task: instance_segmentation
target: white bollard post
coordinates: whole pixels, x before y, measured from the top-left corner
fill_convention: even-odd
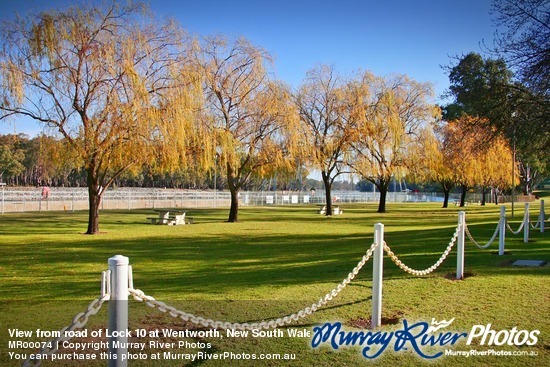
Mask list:
[[[374,239],[377,246],[374,251],[373,256],[373,277],[372,300],[372,315],[371,328],[374,329],[381,326],[382,296],[383,265],[384,243],[384,225],[378,222],[374,227]]]
[[[529,241],[530,219],[530,212],[529,214],[530,204],[525,202],[524,226],[524,243],[528,243]]]
[[[503,256],[504,252],[505,243],[506,221],[506,208],[505,206],[501,206],[500,212],[499,229],[499,249],[498,254]]]
[[[459,229],[457,241],[457,264],[456,279],[463,279],[464,273],[464,255],[465,233],[465,212],[461,210],[458,214],[458,227]]]
[[[128,284],[129,280],[128,276],[129,258],[121,255],[116,255],[108,260],[109,268],[111,275],[111,297],[109,303],[108,313],[109,317],[109,331],[111,336],[109,338],[109,349],[110,355],[108,367],[127,367],[127,347],[114,348],[113,345],[118,344],[126,346],[128,339],[126,335],[128,328]],[[116,353],[116,360],[114,356]]]
[[[541,204],[539,217],[540,219],[540,233],[544,233],[545,227],[545,219],[544,204],[544,200],[541,200],[540,202]]]

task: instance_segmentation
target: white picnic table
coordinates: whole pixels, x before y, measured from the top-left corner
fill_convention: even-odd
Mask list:
[[[338,215],[343,214],[343,212],[338,205],[332,205],[332,215]],[[318,213],[319,214],[326,214],[326,209],[327,211],[326,205],[320,204],[322,205],[318,205],[319,208]]]
[[[186,211],[179,209],[155,209],[154,212],[158,213],[158,216],[150,217],[146,218],[153,224],[176,225],[186,225],[185,219]]]

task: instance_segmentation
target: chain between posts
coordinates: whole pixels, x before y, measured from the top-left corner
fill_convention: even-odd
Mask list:
[[[497,234],[499,233],[500,227],[500,220],[496,228],[494,233],[490,240],[489,240],[487,244],[483,245],[479,245],[475,240],[471,234],[467,225],[465,225],[465,231],[468,237],[478,248],[482,249],[486,249],[493,243],[496,238]]]
[[[540,227],[541,223],[542,215],[542,213],[539,213],[538,219],[536,223],[534,224],[531,222],[530,221],[531,228],[535,229]]]
[[[519,234],[523,228],[525,224],[526,221],[527,211],[524,215],[524,216],[520,225],[520,226],[517,231],[514,231],[509,224],[507,220],[506,222],[506,225],[509,230],[515,235]]]
[[[153,297],[146,295],[143,291],[130,287],[129,292],[138,302],[143,302],[150,307],[155,308],[164,313],[166,313],[175,318],[180,318],[194,324],[215,329],[253,330],[274,328],[290,324],[308,316],[312,314],[332,300],[354,279],[361,269],[371,257],[374,250],[378,245],[374,242],[354,269],[350,272],[346,278],[317,302],[293,314],[284,317],[256,323],[235,323],[212,320],[181,311],[160,301],[155,300]],[[129,284],[133,284],[132,279]]]
[[[93,300],[87,307],[86,311],[80,313],[75,316],[72,321],[72,324],[65,327],[58,332],[60,336],[46,343],[47,347],[42,348],[39,352],[32,356],[40,355],[43,356],[55,354],[58,350],[59,346],[61,342],[70,340],[72,338],[65,335],[66,332],[84,328],[88,321],[90,316],[92,316],[98,313],[102,307],[103,303],[110,299],[110,284],[108,280],[110,277],[110,272],[105,270],[102,274],[102,279],[101,296]],[[22,367],[36,367],[41,365],[42,359],[30,358],[29,358],[23,362]]]
[[[446,249],[443,253],[438,261],[433,265],[423,270],[419,270],[413,269],[404,264],[393,252],[389,246],[384,242],[384,249],[390,257],[393,262],[400,268],[404,271],[410,274],[420,276],[429,274],[439,267],[443,262],[449,254],[456,241],[457,240],[460,228],[458,226],[453,236]]]

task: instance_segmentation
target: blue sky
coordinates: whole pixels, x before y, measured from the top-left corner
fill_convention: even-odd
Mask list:
[[[419,81],[432,83],[439,97],[448,87],[448,78],[441,66],[450,64],[453,56],[473,51],[482,53],[480,42],[492,43],[494,30],[489,12],[490,0],[340,0],[332,1],[296,0],[256,1],[182,0],[164,1],[159,0],[148,2],[158,17],[171,16],[192,34],[203,35],[224,34],[230,36],[245,36],[256,45],[264,48],[273,56],[276,76],[297,88],[308,70],[318,64],[331,64],[344,75],[360,70],[368,70],[381,75],[396,73],[405,74]],[[56,8],[79,2],[63,0],[0,0],[0,19],[10,18],[16,11],[22,16],[30,9]],[[38,125],[31,123],[15,125],[1,122],[0,133],[26,132],[33,135],[40,131]]]

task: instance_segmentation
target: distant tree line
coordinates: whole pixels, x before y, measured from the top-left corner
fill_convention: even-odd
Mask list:
[[[0,158],[1,176],[0,181],[12,186],[86,187],[86,171],[77,165],[59,165],[49,159],[51,153],[45,152],[45,146],[52,143],[49,136],[39,136],[31,138],[25,134],[9,134],[0,136]],[[195,189],[211,190],[215,188],[219,190],[227,189],[224,175],[217,175],[213,171],[201,176],[189,177],[189,173],[155,173],[148,167],[143,167],[143,171],[129,175],[122,175],[114,182],[113,186],[124,187],[145,187]],[[261,191],[279,190],[284,191],[303,191],[318,190],[323,188],[323,181],[306,177],[310,172],[304,171],[305,175],[300,178],[298,174],[276,176],[268,178],[254,178],[245,188],[246,190]],[[360,183],[354,183],[348,180],[334,182],[334,190],[354,190],[362,187]]]

